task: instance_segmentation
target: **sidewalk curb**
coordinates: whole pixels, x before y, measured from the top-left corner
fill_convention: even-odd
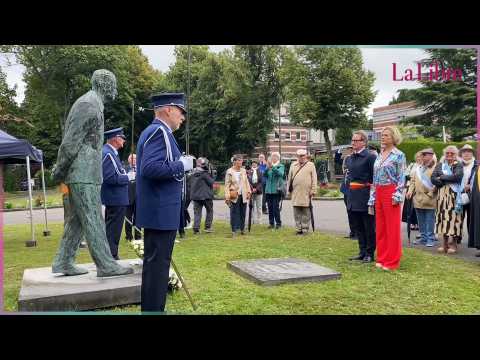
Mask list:
[[[10,212],[25,211],[29,211],[29,208],[15,208],[13,209],[2,209],[0,212],[4,212],[5,213]],[[63,206],[50,206],[52,207],[47,207],[47,210],[52,209],[63,208]],[[31,210],[42,210],[45,208],[41,207],[35,207]]]

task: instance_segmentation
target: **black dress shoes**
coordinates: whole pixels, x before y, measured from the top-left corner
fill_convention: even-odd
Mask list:
[[[364,263],[370,263],[374,261],[372,257],[367,255],[367,256],[364,257],[362,261]]]
[[[351,261],[358,260],[363,260],[364,258],[365,257],[361,255],[357,255],[359,256],[355,256],[348,259]]]

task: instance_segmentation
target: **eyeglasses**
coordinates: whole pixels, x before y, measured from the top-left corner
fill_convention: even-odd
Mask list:
[[[444,154],[449,155],[454,155],[457,153],[453,152],[447,152]]]
[[[350,141],[355,142],[362,142],[365,140],[359,139],[353,139]]]

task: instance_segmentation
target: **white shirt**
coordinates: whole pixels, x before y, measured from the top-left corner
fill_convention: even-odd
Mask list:
[[[107,143],[107,145],[111,147],[113,150],[116,156],[117,155],[118,157],[118,152],[111,144]]]
[[[156,118],[166,126],[170,133],[173,133],[172,129],[170,127],[166,122],[159,118]]]
[[[467,184],[468,180],[469,180],[474,163],[474,160],[476,159],[473,158],[470,164],[466,165],[463,166],[463,170],[464,174],[463,179],[464,184]]]
[[[235,177],[235,179],[239,185],[239,189],[238,194],[241,195],[242,191],[242,185],[241,181],[242,181],[241,175],[241,171],[239,171],[233,170],[233,174]]]

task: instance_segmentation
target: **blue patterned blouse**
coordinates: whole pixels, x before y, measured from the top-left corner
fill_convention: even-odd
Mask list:
[[[405,179],[406,159],[405,154],[396,148],[393,148],[392,150],[385,160],[382,160],[382,153],[378,155],[374,165],[373,186],[371,187],[370,196],[368,203],[369,206],[374,206],[376,197],[375,186],[380,185],[388,185],[392,184],[397,185],[392,197],[397,203],[403,202],[403,191],[405,187]]]

